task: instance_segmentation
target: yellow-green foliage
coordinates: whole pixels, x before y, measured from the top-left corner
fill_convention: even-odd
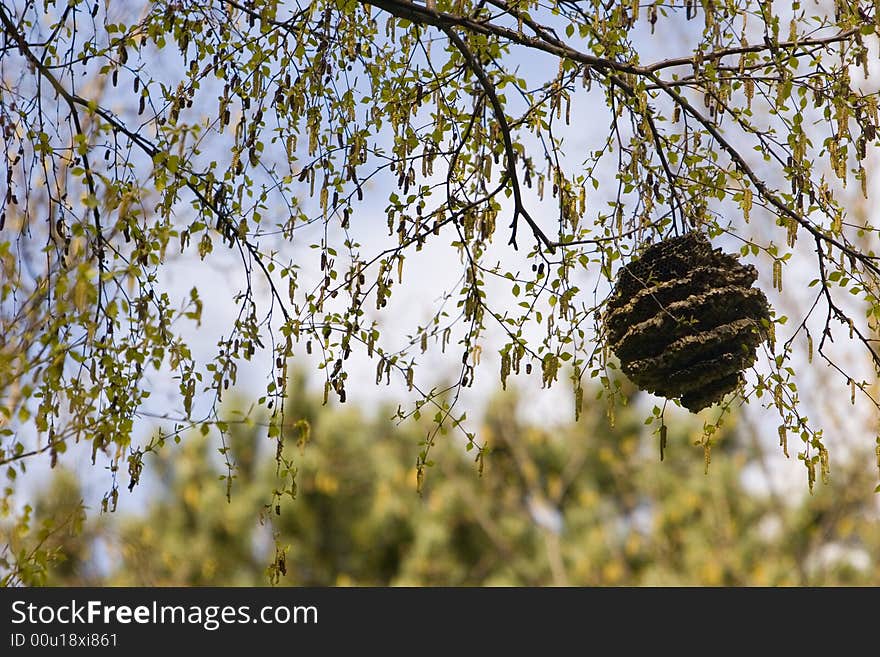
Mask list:
[[[656,436],[641,421],[645,411],[624,409],[611,428],[602,405],[586,405],[581,421],[549,426],[522,421],[524,402],[511,391],[494,399],[480,428],[490,447],[481,477],[471,456],[451,437],[434,448],[435,469],[418,495],[414,452],[424,433],[414,422],[398,426],[386,419],[390,411],[370,420],[357,408],[324,407],[297,387],[291,427],[304,420],[310,425],[311,441],[300,447],[291,438],[287,455],[298,467],[296,500],[282,503],[276,516],[271,494],[278,481],[273,450],[263,427],[230,424],[230,453],[237,466],[229,503],[214,435],[191,437],[175,449],[165,450],[156,468],[147,507],[141,514],[122,495],[117,513],[90,519],[78,540],[68,537],[51,544],[66,553],[68,560],[48,565],[47,578],[31,578],[30,583],[142,585],[265,585],[273,572],[280,585],[782,585],[879,584],[874,556],[880,552],[880,534],[869,459],[837,464],[831,483],[790,499],[744,487],[742,474],[762,459],[759,443],[733,420],[715,441],[712,463],[706,475],[702,450],[694,445],[702,429],[687,419],[667,418],[669,441],[661,464]],[[64,517],[75,494],[66,474],[66,496],[49,495],[37,508],[40,518]],[[105,563],[95,563],[95,539],[106,547]],[[543,509],[545,518],[540,524],[530,509]],[[548,509],[559,509],[561,529]],[[283,555],[283,575],[276,556]]]

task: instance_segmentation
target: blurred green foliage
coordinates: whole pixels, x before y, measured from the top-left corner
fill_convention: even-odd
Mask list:
[[[417,423],[394,424],[382,409],[370,420],[362,409],[322,406],[299,380],[293,389],[289,420],[288,456],[298,465],[296,498],[275,508],[271,491],[280,480],[265,426],[232,422],[225,440],[237,468],[229,502],[215,435],[193,437],[162,453],[153,470],[152,496],[142,513],[128,508],[124,496],[116,514],[90,514],[84,522],[77,479],[61,469],[34,508],[33,527],[46,523],[57,532],[4,526],[7,551],[42,549],[42,567],[11,577],[10,583],[65,585],[260,585],[275,581],[282,585],[870,585],[880,584],[875,555],[880,554],[880,528],[870,457],[836,464],[830,481],[811,496],[799,492],[791,497],[762,485],[746,485],[744,473],[762,473],[763,441],[733,418],[717,436],[708,473],[699,443],[704,428],[690,417],[670,417],[665,460],[660,463],[657,434],[641,422],[645,411],[622,409],[612,427],[601,403],[586,406],[580,422],[536,423],[523,420],[526,400],[511,392],[495,398],[483,418],[482,433],[491,447],[481,476],[469,454],[452,434],[439,443],[421,496],[416,491],[415,453],[424,433]],[[310,427],[308,443],[296,445],[304,419]]]

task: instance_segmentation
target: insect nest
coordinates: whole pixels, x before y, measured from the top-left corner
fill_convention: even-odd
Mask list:
[[[605,323],[609,344],[620,361],[622,371],[642,390],[680,401],[692,413],[719,402],[743,381],[743,372],[755,362],[757,346],[769,336],[770,310],[764,292],[752,286],[758,276],[754,266],[741,264],[736,256],[714,249],[706,236],[698,232],[689,232],[682,236],[666,239],[651,246],[621,269],[607,307]]]

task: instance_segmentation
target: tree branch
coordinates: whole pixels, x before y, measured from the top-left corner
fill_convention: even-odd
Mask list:
[[[82,134],[76,107],[81,106],[107,121],[113,130],[126,136],[152,159],[162,151],[152,142],[138,133],[132,131],[108,111],[67,90],[30,49],[6,13],[5,8],[0,6],[0,19],[7,33],[16,40],[22,53],[65,101],[70,106],[78,134]],[[185,186],[193,193],[202,205],[212,211],[218,217],[218,225],[225,237],[237,243],[241,252],[243,245],[262,271],[269,286],[274,299],[278,302],[285,320],[290,321],[290,316],[282,298],[276,287],[257,247],[239,236],[237,231],[228,217],[228,213],[217,200],[225,195],[217,193],[223,189],[222,182],[218,191],[213,191],[211,199],[195,184],[191,181],[189,174],[203,180],[204,176],[182,165],[175,175],[184,181]],[[83,155],[86,175],[91,194],[97,198],[91,172],[85,155]],[[94,211],[99,246],[103,244],[103,236],[101,230],[100,217],[96,207]],[[103,249],[98,254],[100,268],[103,273]],[[99,295],[98,309],[100,312],[101,304]]]
[[[496,92],[495,87],[485,71],[467,45],[450,27],[443,26],[439,27],[449,38],[465,59],[469,67],[477,77],[491,104],[502,135],[506,159],[504,178],[510,181],[515,203],[514,214],[510,226],[512,233],[509,242],[516,250],[517,221],[520,216],[528,223],[536,239],[545,245],[549,250],[553,250],[554,244],[539,227],[524,207],[518,178],[516,170],[516,153],[513,146],[510,127],[506,117],[504,109]]]

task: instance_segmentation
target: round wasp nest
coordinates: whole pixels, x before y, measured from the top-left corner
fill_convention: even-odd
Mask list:
[[[757,345],[767,336],[770,316],[767,299],[760,289],[751,287],[758,276],[754,266],[741,264],[735,256],[713,249],[707,237],[700,232],[690,232],[682,236],[668,239],[650,246],[638,257],[621,269],[609,301],[605,322],[609,344],[620,361],[622,370],[640,389],[679,401],[693,413],[719,402],[740,384],[743,371],[755,362]]]

